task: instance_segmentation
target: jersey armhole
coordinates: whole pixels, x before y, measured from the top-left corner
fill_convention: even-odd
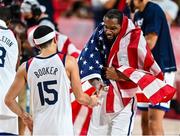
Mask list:
[[[31,59],[29,59],[26,63],[26,72],[28,72],[29,67],[33,59],[32,57]]]
[[[65,66],[66,54],[60,53],[58,53],[58,55],[62,62],[65,68]]]

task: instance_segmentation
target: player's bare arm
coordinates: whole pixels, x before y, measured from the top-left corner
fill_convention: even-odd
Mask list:
[[[146,42],[147,40],[148,46],[149,46],[151,50],[155,47],[158,37],[158,35],[157,34],[153,32],[154,33],[150,33],[145,36]]]
[[[23,63],[19,68],[17,72],[14,80],[13,83],[8,91],[8,93],[6,95],[5,100],[5,104],[15,113],[20,117],[21,117],[24,122],[28,127],[31,131],[32,129],[32,121],[31,116],[27,113],[20,107],[16,101],[16,97],[20,94],[20,92],[25,84],[26,84],[26,72],[25,63]]]
[[[76,59],[72,57],[67,55],[66,60],[66,70],[69,78],[71,82],[71,86],[74,94],[78,102],[82,104],[87,105],[91,107],[92,107],[98,104],[98,98],[94,95],[90,97],[85,93],[83,93],[80,80],[79,74],[79,70],[78,65]]]

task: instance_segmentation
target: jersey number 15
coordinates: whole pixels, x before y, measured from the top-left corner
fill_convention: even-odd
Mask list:
[[[53,80],[49,81],[39,82],[37,85],[39,90],[39,94],[41,103],[41,105],[45,105],[46,102],[48,104],[51,105],[55,104],[58,100],[58,92],[54,89],[50,89],[47,87],[51,85],[55,85],[57,84],[57,80]],[[49,94],[52,94],[53,95],[53,99],[49,100],[51,99],[45,97],[44,94],[45,92]]]

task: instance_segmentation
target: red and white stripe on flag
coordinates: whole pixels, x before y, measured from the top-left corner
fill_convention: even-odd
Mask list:
[[[133,82],[138,85],[138,87],[143,91],[135,93],[137,94],[137,98],[141,100],[137,100],[142,102],[147,100],[150,102],[155,105],[156,104],[160,102],[166,102],[170,100],[173,96],[175,93],[175,88],[167,84],[163,81],[153,76],[142,71],[139,71],[131,67],[127,66],[121,66],[116,70],[118,70],[124,74],[126,76]]]
[[[74,127],[75,135],[87,135],[87,133],[89,126],[91,116],[92,112],[92,109],[86,106],[84,106],[80,104],[76,101],[74,96],[72,92],[71,94],[71,101],[72,111],[73,123]],[[82,88],[83,92],[87,93],[88,95],[92,95],[92,93],[94,93],[96,89],[94,88],[96,87],[91,86],[89,82],[87,81],[83,83],[82,84]]]

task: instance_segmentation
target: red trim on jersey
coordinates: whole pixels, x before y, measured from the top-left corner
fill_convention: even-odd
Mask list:
[[[58,55],[64,66],[65,66],[65,62],[66,54],[64,54],[60,52],[59,54],[58,52]]]
[[[26,71],[28,71],[28,69],[33,59],[34,58],[31,58],[27,61],[26,66]]]
[[[59,58],[63,61],[65,54],[61,53],[58,53]]]

